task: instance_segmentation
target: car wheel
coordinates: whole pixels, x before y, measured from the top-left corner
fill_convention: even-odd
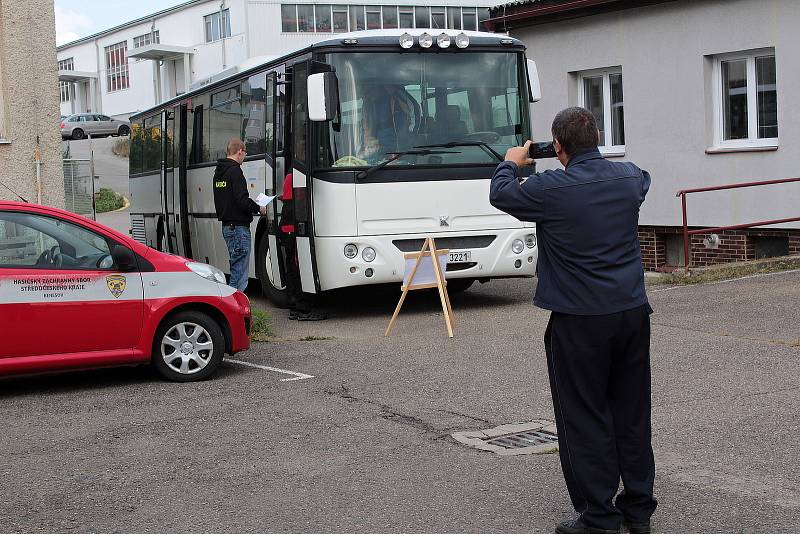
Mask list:
[[[180,312],[165,319],[156,331],[153,346],[152,362],[159,373],[165,378],[172,381],[185,382],[204,380],[214,373],[223,360],[225,340],[220,325],[212,318],[205,313],[194,311]]]
[[[75,128],[72,133],[72,139],[75,140],[80,140],[84,138],[85,134],[83,130],[79,128]]]
[[[259,240],[256,250],[256,274],[260,282],[263,294],[278,308],[287,308],[289,305],[289,296],[288,291],[285,286],[281,287],[277,287],[271,278],[272,266],[269,251],[269,233],[263,232]]]
[[[128,136],[130,133],[130,129],[127,125],[123,125],[119,127],[118,134],[120,136]]]
[[[452,279],[447,281],[447,288],[448,294],[452,294],[459,293],[465,291],[470,287],[471,287],[475,280],[473,279]]]

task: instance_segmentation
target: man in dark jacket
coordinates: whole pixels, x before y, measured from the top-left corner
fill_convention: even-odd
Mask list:
[[[222,233],[229,252],[230,262],[230,278],[229,285],[242,291],[246,289],[249,279],[249,258],[251,247],[251,238],[250,225],[255,213],[266,214],[266,207],[261,207],[249,197],[246,181],[240,166],[246,155],[245,144],[239,139],[231,139],[227,146],[227,158],[218,160],[212,184],[214,193],[214,200],[217,217],[222,223]]]
[[[535,222],[539,248],[538,283],[533,304],[552,311],[544,336],[562,468],[570,498],[579,517],[557,525],[556,534],[616,534],[623,520],[634,534],[650,533],[650,518],[657,504],[653,496],[655,469],[651,443],[650,338],[650,309],[645,291],[638,234],[638,214],[650,184],[650,175],[631,163],[605,161],[597,148],[599,135],[593,115],[583,108],[569,108],[559,113],[551,124],[557,157],[566,169],[540,172],[520,181],[517,168],[534,163],[528,156],[528,145],[509,149],[504,162],[497,167],[491,184],[490,201],[495,207],[523,221]],[[616,496],[621,478],[625,490]]]

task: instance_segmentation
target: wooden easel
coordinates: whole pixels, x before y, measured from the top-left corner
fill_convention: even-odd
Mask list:
[[[439,258],[449,253],[448,249],[437,250],[433,237],[426,237],[420,252],[404,253],[405,260],[416,258],[415,262],[409,278],[402,287],[402,294],[393,315],[385,332],[385,337],[389,336],[406,297],[410,290],[438,288],[447,330],[449,338],[453,338],[453,326],[455,322],[452,309],[446,288],[447,282],[442,271]],[[431,261],[435,281],[421,281],[415,284],[415,277],[420,266],[425,261]]]

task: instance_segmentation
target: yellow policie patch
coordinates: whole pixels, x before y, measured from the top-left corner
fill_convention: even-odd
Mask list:
[[[218,188],[225,188],[227,184],[226,181],[218,181],[216,182],[215,183],[215,187]]]
[[[106,277],[107,286],[112,295],[116,298],[120,297],[124,291],[126,287],[126,277],[123,275],[110,275]]]

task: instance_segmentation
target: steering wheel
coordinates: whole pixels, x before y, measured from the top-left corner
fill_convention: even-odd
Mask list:
[[[499,141],[501,137],[500,134],[493,131],[479,131],[464,135],[463,138],[465,140],[470,140],[483,142],[488,143],[495,143]]]
[[[59,245],[55,245],[48,249],[43,251],[36,261],[36,265],[54,265],[60,267],[63,263],[63,258],[61,254]]]

